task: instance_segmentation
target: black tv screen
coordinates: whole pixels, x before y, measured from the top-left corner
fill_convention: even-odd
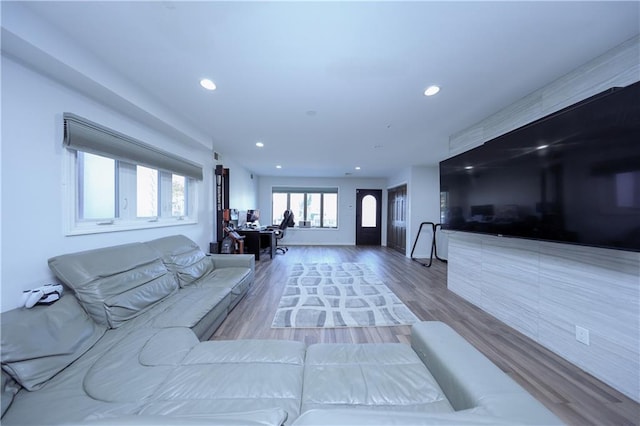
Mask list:
[[[442,229],[535,239],[636,251],[640,251],[640,82],[624,88],[613,88],[487,142],[482,145],[440,163],[441,211]]]

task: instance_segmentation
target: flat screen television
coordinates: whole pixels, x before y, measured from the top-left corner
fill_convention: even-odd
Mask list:
[[[247,210],[246,221],[248,223],[252,223],[259,222],[260,214],[259,210],[255,209],[251,210]]]
[[[440,163],[441,214],[442,229],[585,245],[634,251],[640,251],[640,81],[625,88],[613,88],[487,142],[482,145]]]

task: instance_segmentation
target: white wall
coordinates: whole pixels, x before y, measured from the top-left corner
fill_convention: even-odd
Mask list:
[[[411,177],[410,184],[408,188],[408,210],[409,214],[407,228],[407,233],[409,240],[407,247],[409,255],[418,234],[421,222],[427,222],[440,223],[440,208],[439,201],[440,197],[439,178],[439,169],[437,166],[433,167],[417,167],[415,166],[411,168]],[[421,258],[426,258],[430,256],[432,234],[429,230],[429,227],[425,226],[417,242],[414,253],[414,257]]]
[[[259,195],[258,200],[262,224],[272,224],[272,205],[271,200],[272,188],[275,186],[338,187],[338,229],[303,229],[297,228],[299,217],[295,219],[296,227],[287,230],[286,245],[355,245],[355,235],[356,189],[382,189],[382,245],[386,245],[387,197],[386,191],[387,185],[385,179],[337,178],[301,178],[269,177],[262,176],[259,180]]]
[[[405,184],[409,184],[411,177],[411,170],[410,166],[398,171],[395,175],[388,178],[387,183],[387,188],[392,188],[400,186]]]
[[[2,311],[16,307],[22,290],[42,285],[53,280],[47,265],[47,258],[59,254],[129,242],[146,240],[181,232],[206,249],[213,236],[213,164],[211,152],[204,148],[188,147],[167,138],[161,134],[3,56],[2,61],[2,186],[1,283],[1,298],[0,307]],[[146,142],[151,143],[204,166],[204,180],[199,185],[198,224],[153,229],[67,237],[63,233],[63,137],[62,112],[72,112]]]
[[[135,116],[136,121],[189,145],[201,148],[211,149],[210,135],[194,127],[187,117],[177,114],[168,107],[159,102],[154,95],[143,90],[113,70],[110,64],[104,62],[93,52],[84,48],[75,40],[69,37],[65,33],[30,10],[27,2],[2,2],[2,47],[3,55],[20,59],[24,63],[44,75],[53,76],[56,81],[61,82],[81,93],[126,115]]]
[[[439,166],[411,166],[398,172],[388,180],[387,189],[407,184],[406,251],[405,255],[410,256],[422,222],[440,223],[440,207]],[[432,232],[430,227],[425,226],[420,234],[413,256],[417,258],[426,258],[430,256]],[[441,258],[446,252],[446,240],[441,249],[439,247],[438,253]],[[443,235],[439,237],[438,245],[441,238],[447,238]]]
[[[450,233],[448,288],[571,362],[634,399],[640,400],[640,253],[577,246],[461,233]],[[452,155],[481,143],[483,136],[494,136],[613,86],[626,86],[640,79],[640,38],[636,37],[608,52],[482,121],[452,136],[450,147]],[[590,345],[586,346],[575,340],[575,325],[587,328],[590,332]]]
[[[413,166],[401,170],[395,175],[388,179],[328,178],[295,178],[259,177],[259,205],[263,224],[271,224],[271,194],[273,186],[296,186],[339,187],[339,229],[291,229],[287,231],[287,244],[338,245],[355,245],[355,209],[356,189],[382,189],[383,198],[382,211],[382,244],[386,245],[387,201],[387,189],[407,184],[407,257],[409,255],[421,222],[428,221],[438,223],[440,215],[439,198],[439,170],[437,166]],[[431,234],[424,233],[420,238],[414,254],[415,257],[428,257],[431,249]],[[446,253],[446,246],[444,246],[442,253]]]
[[[233,160],[227,160],[223,166],[230,169],[230,208],[234,208],[240,210],[245,210],[253,208],[258,204],[258,191],[259,177],[255,175]]]

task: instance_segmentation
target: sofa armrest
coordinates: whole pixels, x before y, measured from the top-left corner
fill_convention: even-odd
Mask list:
[[[281,426],[285,421],[287,417],[287,413],[281,409],[274,408],[272,409],[257,410],[244,412],[237,412],[214,414],[201,414],[195,413],[191,415],[178,415],[174,416],[164,415],[124,415],[126,416],[93,419],[75,423],[66,423],[67,426],[165,426],[191,425],[222,426]]]
[[[236,254],[232,255],[226,254],[212,254],[208,255],[212,262],[215,268],[236,267],[246,267],[255,270],[255,256],[251,254]]]
[[[292,426],[324,426],[329,425],[352,426],[381,426],[396,425],[419,426],[514,426],[512,421],[490,416],[473,410],[449,413],[427,413],[418,411],[382,410],[365,407],[356,407],[352,408],[312,409],[305,412],[293,422]]]
[[[417,323],[412,326],[411,345],[437,381],[455,410],[480,409],[489,415],[507,419],[520,424],[553,425],[564,424],[556,416],[480,352],[447,325],[441,322],[432,321]]]

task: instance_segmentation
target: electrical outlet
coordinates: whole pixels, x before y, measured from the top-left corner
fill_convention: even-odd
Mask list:
[[[590,345],[589,338],[589,330],[580,326],[576,325],[575,328],[575,333],[576,339],[577,341],[586,345]]]

